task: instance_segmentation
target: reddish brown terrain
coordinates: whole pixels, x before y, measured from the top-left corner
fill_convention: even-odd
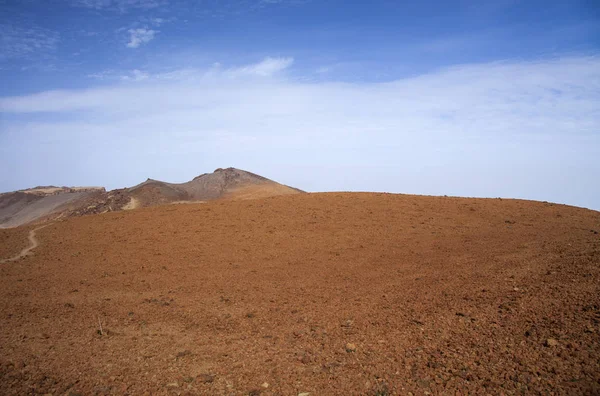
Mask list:
[[[34,394],[161,394],[260,395],[587,394],[600,394],[600,212],[542,202],[357,193],[294,194],[244,201],[214,201],[202,204],[170,205],[59,220],[36,232],[39,245],[30,256],[0,264],[0,393],[13,395]],[[0,259],[16,256],[28,243],[29,227],[0,230]]]

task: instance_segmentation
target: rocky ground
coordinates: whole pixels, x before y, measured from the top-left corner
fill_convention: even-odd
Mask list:
[[[566,206],[529,201],[374,194],[328,194],[293,195],[246,201],[215,201],[204,204],[174,205],[66,219],[38,231],[35,255],[0,266],[0,394],[95,394],[370,395],[473,394],[599,394],[600,383],[600,213]],[[27,245],[28,227],[0,231],[0,253],[9,257]]]

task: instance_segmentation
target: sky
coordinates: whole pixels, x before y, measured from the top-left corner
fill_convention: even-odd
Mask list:
[[[378,191],[413,194],[518,198],[557,202],[600,210],[600,4],[599,0],[539,1],[495,0],[350,1],[332,0],[0,0],[0,191],[10,191],[39,185],[127,187],[149,178],[179,183],[221,167],[238,167],[307,191]]]

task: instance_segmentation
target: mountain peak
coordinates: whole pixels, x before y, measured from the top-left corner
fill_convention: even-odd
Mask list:
[[[148,178],[143,182],[135,186],[107,192],[103,188],[93,187],[67,187],[39,186],[33,189],[23,190],[21,195],[3,194],[0,200],[0,227],[12,227],[42,218],[48,219],[69,216],[98,213],[180,202],[195,202],[219,199],[236,200],[262,198],[278,195],[303,193],[302,191],[281,184],[259,175],[232,167],[215,169],[214,173],[204,173],[185,183],[170,183]],[[17,216],[18,213],[31,213],[27,216]]]

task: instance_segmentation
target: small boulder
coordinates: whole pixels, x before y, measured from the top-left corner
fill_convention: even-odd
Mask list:
[[[199,374],[196,378],[198,382],[203,383],[212,383],[214,380],[214,376],[209,374]]]

